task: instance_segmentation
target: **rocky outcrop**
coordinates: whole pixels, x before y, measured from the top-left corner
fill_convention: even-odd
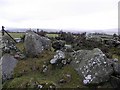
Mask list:
[[[18,51],[17,46],[16,48],[15,43],[9,36],[5,35],[3,36],[2,37],[1,46],[3,53],[12,53],[14,51]]]
[[[18,61],[12,56],[8,54],[4,54],[1,58],[2,65],[1,63],[2,67],[2,80],[4,81],[8,79],[12,78],[13,72],[16,65]]]
[[[5,35],[1,37],[3,38],[2,39],[0,43],[1,43],[0,48],[0,49],[2,53],[1,55],[1,57],[3,53],[3,55],[7,53],[8,54],[10,54],[14,56],[14,58],[19,59],[24,59],[25,57],[25,56],[16,46],[15,40],[14,42],[13,39],[12,40],[9,36]]]
[[[100,49],[96,48],[92,50],[80,50],[73,53],[72,54],[75,60],[72,60],[71,64],[78,73],[82,79],[84,84],[86,85],[91,84],[97,84],[108,81],[110,77],[109,77],[113,72],[113,67],[112,67],[110,62],[103,53]]]
[[[24,41],[25,45],[25,48],[27,56],[33,57],[36,56],[40,55],[44,49],[50,49],[51,47],[51,42],[48,38],[40,36],[37,34],[31,31],[27,31],[26,34],[25,39],[25,43]]]

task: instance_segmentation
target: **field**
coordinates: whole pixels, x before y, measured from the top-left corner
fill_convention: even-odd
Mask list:
[[[47,34],[48,37],[58,37],[58,34]]]
[[[19,32],[21,33],[13,32],[8,33],[14,38],[19,38],[23,36],[24,35],[26,34],[24,33],[23,33]],[[59,35],[57,34],[46,34],[46,36],[51,37],[57,37]]]
[[[9,32],[10,35],[14,38],[19,38],[23,36],[24,35],[26,34],[24,33],[19,33],[13,32]]]

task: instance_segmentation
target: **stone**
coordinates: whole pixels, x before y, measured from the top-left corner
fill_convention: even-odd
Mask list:
[[[71,64],[76,71],[77,71],[79,75],[82,79],[83,80],[83,84],[87,85],[90,84],[97,84],[108,81],[110,77],[109,77],[113,72],[113,67],[111,67],[111,63],[110,62],[108,58],[107,60],[107,58],[100,49],[96,48],[92,50],[79,50],[75,52],[71,53],[71,54],[74,58],[74,60],[72,60]]]
[[[8,54],[4,54],[1,58],[2,66],[2,77],[3,81],[4,81],[11,78],[13,74],[12,72],[14,71],[14,67],[15,68],[18,61],[12,56]]]
[[[57,50],[55,56],[54,54],[54,58],[50,60],[51,65],[52,64],[55,64],[59,62],[60,62],[65,59],[65,53],[59,50]]]
[[[50,63],[53,64],[57,63],[57,59],[54,58],[50,60]]]
[[[112,76],[110,78],[110,82],[113,88],[115,88],[119,90],[120,86],[120,78],[119,78]]]
[[[43,73],[46,73],[48,69],[48,67],[46,65],[42,67],[45,69],[43,69]]]
[[[15,57],[13,58],[19,59],[21,57],[17,54],[13,56]]]
[[[64,84],[62,83],[66,83],[66,80],[62,79],[61,80],[60,78],[59,83]]]
[[[116,58],[112,60],[115,62],[118,62],[118,59]]]
[[[14,38],[18,44],[19,43],[22,41],[21,38]]]
[[[63,49],[63,51],[68,52],[73,52],[74,51],[71,45],[68,45],[66,44]]]
[[[23,54],[20,54],[20,59],[25,59],[27,57]]]
[[[69,74],[66,74],[67,82],[70,82],[72,78],[73,77]]]
[[[69,78],[71,78],[71,75],[69,74],[65,75]]]
[[[4,35],[3,37],[2,35],[2,44],[1,42],[2,46],[1,44],[3,53],[9,53],[13,50],[16,50],[15,41],[14,43],[13,39],[11,39],[8,35]]]
[[[120,63],[119,63],[117,58],[110,60],[110,62],[112,65],[114,71],[114,75],[115,74],[118,75],[116,74],[120,75]]]
[[[114,63],[113,65],[114,71],[115,73],[120,75],[120,63]]]
[[[16,53],[20,51],[15,45],[16,44],[14,40],[10,37],[8,35],[4,35],[3,34],[2,39],[1,43],[2,41],[1,45],[2,47],[0,47],[1,48],[2,48],[2,52],[3,56],[5,54],[10,54],[13,55],[17,60],[19,58],[19,54]]]
[[[43,88],[43,85],[38,85],[39,90],[40,89]]]
[[[43,69],[43,73],[44,73],[49,69],[45,68]]]
[[[49,86],[49,88],[53,88],[53,86]]]
[[[24,40],[25,46],[25,48],[27,56],[32,57],[38,56],[42,53],[44,49],[51,49],[51,42],[48,38],[40,36],[37,34],[31,31],[27,31],[25,37],[25,42]]]
[[[67,61],[66,60],[62,60],[61,63],[65,65],[67,64]]]

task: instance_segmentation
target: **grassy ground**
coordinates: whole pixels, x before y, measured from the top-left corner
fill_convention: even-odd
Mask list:
[[[23,36],[24,35],[26,34],[24,33],[16,33],[18,32],[10,33],[12,32],[8,33],[14,38],[19,38]],[[57,37],[59,35],[57,34],[47,34],[48,37]]]
[[[85,87],[82,83],[81,78],[80,80],[79,76],[75,70],[69,65],[67,65],[62,68],[56,68],[54,67],[49,63],[50,61],[53,57],[55,53],[54,51],[47,51],[43,52],[38,58],[28,58],[23,60],[19,60],[17,65],[15,69],[14,70],[14,76],[13,74],[14,79],[6,81],[3,85],[4,88],[24,88],[29,87],[27,88],[32,88],[34,87],[34,83],[38,82],[36,83],[38,84],[42,84],[46,83],[53,84],[58,88],[74,88],[78,87],[82,88]],[[22,49],[23,51],[24,47],[23,43],[18,43],[17,46],[21,51]],[[46,73],[43,73],[42,71],[43,69],[43,65],[47,65],[48,67],[48,69]],[[61,79],[63,78],[68,81],[70,82],[63,83],[65,84],[60,84],[59,81]],[[71,75],[71,80],[70,80],[66,77],[66,73],[67,74]]]
[[[114,53],[112,57],[113,59],[118,58],[116,59],[120,60],[120,56],[119,56],[115,54]]]
[[[119,61],[120,59],[120,49],[113,47],[108,51],[112,54],[112,58],[115,59],[116,57]]]
[[[86,86],[83,86],[80,79],[78,74],[74,70],[71,66],[67,65],[69,66],[66,66],[61,69],[55,69],[50,71],[49,74],[43,74],[38,71],[30,72],[28,74],[24,75],[20,76],[22,77],[17,77],[14,79],[5,83],[4,86],[4,87],[11,88],[26,88],[26,84],[29,84],[30,85],[29,88],[32,87],[33,87],[34,82],[37,82],[39,84],[49,83],[53,84],[58,88],[75,88],[79,87],[82,88]],[[63,84],[59,84],[59,80],[63,78],[64,78],[65,74],[69,74],[73,77],[72,78],[69,82]]]
[[[19,43],[17,43],[16,46],[21,52],[24,52],[25,51],[24,46],[25,45],[21,42]]]

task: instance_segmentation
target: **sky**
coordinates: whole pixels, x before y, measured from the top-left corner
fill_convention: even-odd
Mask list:
[[[59,29],[72,29],[70,30],[77,29],[89,29],[87,30],[95,29],[93,30],[107,29],[118,28],[118,1],[120,0],[0,0],[0,26],[10,27],[17,28],[40,28]]]

